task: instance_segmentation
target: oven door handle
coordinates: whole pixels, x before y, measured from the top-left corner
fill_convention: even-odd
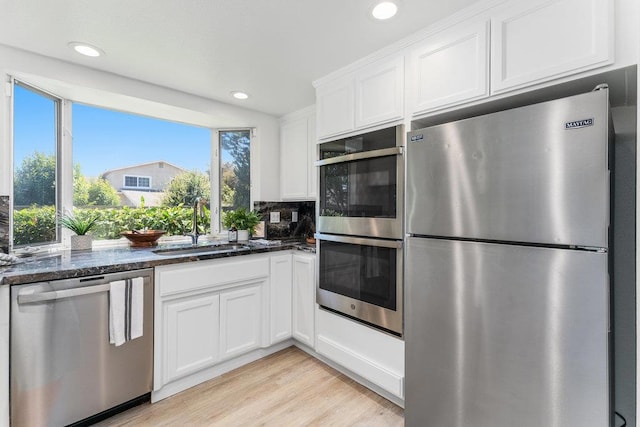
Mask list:
[[[403,242],[400,240],[388,240],[346,236],[316,233],[315,238],[320,240],[331,241],[341,243],[381,247],[399,249],[403,248]]]
[[[380,157],[399,155],[403,154],[403,147],[396,146],[394,147],[370,151],[356,153],[315,161],[315,166],[323,166],[333,164]]]

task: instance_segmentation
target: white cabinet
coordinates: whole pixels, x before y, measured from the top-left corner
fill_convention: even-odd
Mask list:
[[[354,71],[326,82],[321,82],[316,85],[317,135],[318,139],[325,139],[356,130],[402,119],[404,112],[404,56],[400,54],[386,57],[361,67]]]
[[[613,62],[613,0],[538,0],[531,2],[510,2],[506,8],[493,15],[491,25],[492,93],[499,93],[507,90],[541,82],[608,64]]]
[[[411,48],[408,55],[407,80],[411,89],[406,93],[410,111],[415,115],[485,97],[489,95],[489,57],[488,42],[489,22],[484,20],[473,24],[458,25],[442,31],[421,41]]]
[[[270,263],[270,302],[269,306],[270,314],[270,344],[290,338],[292,334],[292,258],[291,254],[272,256]]]
[[[401,54],[389,59],[385,59],[365,67],[357,72],[354,79],[355,87],[355,128],[361,128],[402,118],[404,110],[404,58]]]
[[[283,117],[280,128],[280,151],[281,166],[280,170],[281,186],[281,199],[286,200],[315,199],[317,192],[317,173],[314,164],[316,153],[316,131],[315,126],[316,120],[314,107],[309,107]]]
[[[242,354],[259,347],[261,343],[262,305],[261,300],[261,289],[265,281],[257,283],[249,287],[220,293],[220,359],[227,359]]]
[[[317,137],[320,139],[348,132],[354,129],[355,123],[355,106],[354,83],[352,74],[338,79],[319,86],[316,90],[317,128]]]
[[[172,381],[176,379],[195,372],[207,366],[214,364],[218,359],[219,337],[219,296],[208,294],[169,302],[162,307],[164,311],[162,328],[166,331],[166,381]]]
[[[293,254],[293,300],[292,309],[293,337],[297,340],[310,347],[315,349],[315,322],[314,318],[315,308],[315,255],[307,254]]]
[[[161,266],[155,268],[154,394],[168,384],[168,391],[158,392],[164,397],[207,379],[202,372],[225,360],[253,350],[262,345],[262,325],[266,323],[262,288],[267,288],[269,277],[269,256],[257,254],[217,260],[211,260]]]
[[[481,16],[449,27],[430,35],[407,50],[407,107],[414,116],[480,99],[493,94],[498,94],[613,63],[613,0],[535,0],[531,2],[506,2]]]
[[[299,252],[286,251],[266,254],[256,254],[220,259],[159,266],[155,268],[154,347],[154,389],[151,400],[157,401],[212,378],[229,370],[290,345],[294,326],[296,339],[310,347],[314,347],[315,255]]]

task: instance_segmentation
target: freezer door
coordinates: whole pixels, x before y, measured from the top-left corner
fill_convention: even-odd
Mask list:
[[[608,291],[607,254],[590,252],[469,242],[411,238],[407,242],[405,280],[405,329],[406,363],[405,414],[406,426],[481,427],[538,427],[542,426],[583,427],[609,426]]]
[[[407,232],[413,234],[549,244],[606,247],[609,221],[608,120],[608,90],[604,90],[436,126],[409,133],[407,143]]]

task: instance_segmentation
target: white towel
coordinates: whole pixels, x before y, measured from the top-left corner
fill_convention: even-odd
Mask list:
[[[119,346],[130,340],[140,337],[143,333],[143,313],[144,309],[143,294],[143,278],[139,277],[138,278],[115,281],[110,283],[109,325],[110,343]]]

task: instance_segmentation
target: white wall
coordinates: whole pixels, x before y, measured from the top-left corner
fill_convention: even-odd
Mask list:
[[[251,127],[256,129],[251,160],[253,177],[252,200],[279,200],[279,123],[276,117],[147,83],[113,74],[0,45],[0,74],[3,82],[8,82],[10,75],[71,100],[99,106],[212,128],[232,128]],[[9,194],[11,186],[11,136],[10,98],[4,95],[0,107],[0,194]]]

